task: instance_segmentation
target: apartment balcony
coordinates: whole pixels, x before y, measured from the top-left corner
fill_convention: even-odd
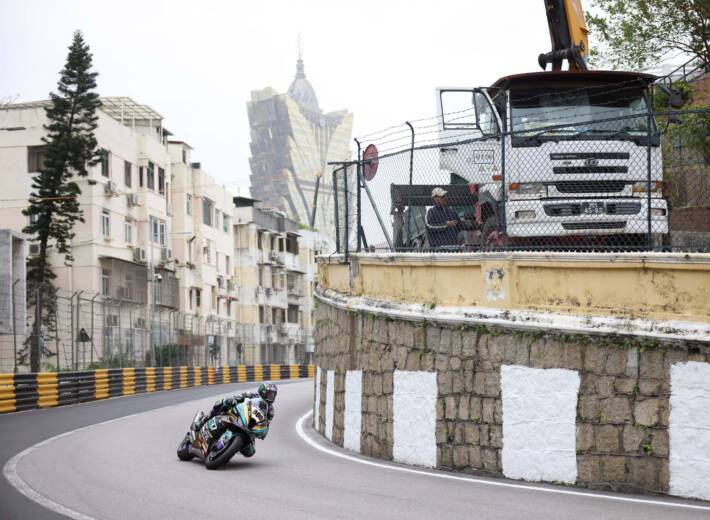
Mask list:
[[[130,303],[141,304],[146,304],[148,301],[148,271],[147,266],[111,257],[101,257],[99,260],[101,268],[101,282],[100,291],[103,296],[113,300]]]
[[[179,284],[178,280],[175,276],[174,272],[165,269],[155,268],[154,287],[154,303],[155,305],[177,309],[179,308]]]

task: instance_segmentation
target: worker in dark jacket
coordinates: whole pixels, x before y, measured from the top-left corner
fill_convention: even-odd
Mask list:
[[[435,205],[427,211],[426,220],[426,229],[430,247],[454,246],[459,244],[457,236],[461,222],[459,215],[447,205],[446,196],[447,192],[439,187],[432,189],[432,197]]]

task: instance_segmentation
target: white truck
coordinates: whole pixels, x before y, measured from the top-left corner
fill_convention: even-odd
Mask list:
[[[561,244],[598,242],[603,245],[633,246],[646,244],[650,236],[667,234],[668,230],[667,205],[662,195],[662,167],[659,135],[650,114],[650,87],[656,77],[641,72],[575,71],[549,71],[505,76],[487,88],[455,89],[436,89],[441,126],[440,168],[474,186],[478,196],[474,214],[480,227],[480,243],[483,248],[517,244],[534,247]]]

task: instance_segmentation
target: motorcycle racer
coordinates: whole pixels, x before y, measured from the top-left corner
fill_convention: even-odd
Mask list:
[[[275,411],[273,404],[277,395],[277,386],[270,382],[265,382],[260,384],[257,392],[245,392],[221,399],[216,402],[209,414],[200,422],[192,425],[195,431],[199,431],[205,423],[217,415],[224,414],[225,412],[246,399],[259,397],[265,401],[268,407],[267,414],[267,418],[269,422],[273,419]],[[240,451],[244,457],[252,457],[255,453],[255,448],[252,441],[244,445]]]

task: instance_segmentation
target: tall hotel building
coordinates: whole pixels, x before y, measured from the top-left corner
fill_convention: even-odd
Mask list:
[[[334,204],[332,181],[333,166],[328,166],[328,162],[345,161],[352,159],[351,151],[353,114],[345,110],[325,113],[321,110],[315,91],[305,75],[303,61],[299,55],[296,75],[286,94],[279,94],[271,87],[251,92],[248,113],[251,131],[251,195],[265,205],[285,211],[290,218],[305,225],[310,223],[313,207],[317,175],[321,175],[314,228],[332,239],[335,237]]]

